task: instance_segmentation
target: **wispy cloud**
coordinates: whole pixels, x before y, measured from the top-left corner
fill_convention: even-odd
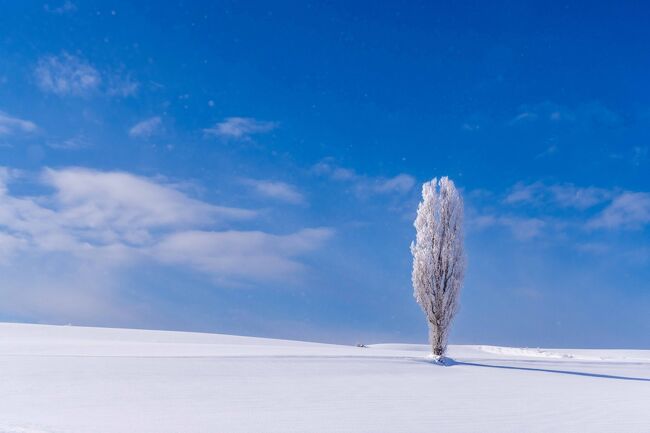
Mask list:
[[[243,117],[229,117],[209,128],[206,128],[202,131],[208,136],[213,136],[226,139],[250,139],[253,135],[265,133],[272,131],[278,126],[278,122],[265,121],[257,120],[253,118]]]
[[[328,158],[315,164],[311,169],[312,172],[318,175],[325,176],[337,181],[352,181],[361,177],[353,169],[341,167],[335,164],[332,160]]]
[[[621,116],[609,109],[601,103],[596,101],[580,104],[574,107],[568,107],[548,101],[535,104],[524,105],[519,108],[519,112],[508,121],[507,125],[511,126],[531,124],[539,122],[549,122],[557,125],[561,124],[588,127],[599,126],[612,127],[619,126],[622,122]]]
[[[485,214],[468,218],[468,223],[471,229],[480,230],[495,227],[502,227],[508,229],[516,239],[524,241],[538,238],[544,234],[544,230],[549,227],[549,222],[540,218],[532,217],[527,217],[508,215]]]
[[[384,178],[376,179],[371,189],[378,193],[405,193],[411,190],[415,184],[415,178],[406,174],[400,174],[390,178]]]
[[[249,186],[258,194],[265,197],[293,204],[300,204],[305,202],[304,196],[303,196],[294,185],[279,181],[248,179],[242,179],[242,183]]]
[[[520,183],[516,184],[505,197],[504,202],[508,204],[515,204],[546,205],[550,204],[564,208],[572,208],[584,210],[607,201],[615,195],[614,191],[606,189],[593,187],[578,187],[569,183],[549,185],[541,182],[535,182],[530,184]]]
[[[86,149],[92,145],[90,140],[86,136],[82,134],[77,135],[63,140],[57,141],[49,141],[45,144],[50,148],[60,150],[75,150]]]
[[[311,170],[314,174],[327,177],[335,181],[347,183],[352,185],[354,190],[357,194],[364,195],[389,194],[393,193],[398,194],[403,194],[411,191],[416,182],[414,177],[407,174],[401,173],[393,177],[374,177],[358,174],[355,170],[338,166],[332,160],[328,158],[314,165]]]
[[[140,83],[133,79],[129,74],[122,71],[115,72],[111,72],[105,73],[106,79],[106,94],[111,97],[124,98],[134,96],[138,91],[140,87]]]
[[[603,211],[589,221],[588,226],[592,228],[619,229],[638,229],[650,224],[650,193],[644,192],[624,192],[616,197]]]
[[[528,240],[543,237],[550,240],[555,234],[558,239],[573,235],[584,236],[595,230],[618,230],[641,229],[650,224],[650,193],[625,191],[614,188],[580,187],[569,183],[559,184],[546,184],[542,182],[527,183],[518,183],[499,199],[499,195],[490,194],[487,198],[482,198],[483,194],[469,194],[473,198],[467,220],[470,228],[478,230],[494,227],[507,227],[518,240]],[[581,244],[587,244],[582,239]]]
[[[466,132],[478,132],[484,129],[494,122],[493,120],[487,116],[479,113],[474,113],[467,117],[461,125],[461,129]]]
[[[98,70],[82,59],[64,52],[59,56],[55,56],[51,55],[42,57],[38,62],[35,71],[36,82],[41,90],[61,96],[87,96],[97,91],[102,81],[101,75]]]
[[[585,242],[576,243],[574,247],[577,250],[581,252],[593,254],[604,254],[610,251],[612,246],[608,243],[600,242],[589,241]]]
[[[50,6],[49,4],[45,4],[43,8],[47,12],[59,15],[71,13],[77,11],[77,7],[71,0],[66,0],[59,6]]]
[[[648,146],[635,146],[633,149],[632,156],[631,160],[633,165],[638,166],[645,162],[649,159],[650,152]]]
[[[160,132],[162,127],[162,120],[160,116],[156,116],[144,120],[137,123],[130,128],[128,132],[129,136],[133,138],[148,138]]]
[[[515,125],[525,121],[529,121],[538,119],[538,114],[534,112],[526,110],[518,114],[514,117],[507,123],[510,125]]]
[[[1,111],[0,112],[0,136],[5,136],[18,134],[23,133],[31,133],[35,132],[38,128],[36,124],[32,121],[26,120],[11,116]]]
[[[38,87],[44,92],[54,94],[61,97],[73,96],[78,97],[88,97],[98,94],[120,97],[125,97],[134,95],[140,85],[125,72],[117,72],[101,71],[84,59],[66,52],[59,55],[47,55],[40,58],[34,70],[34,74]]]

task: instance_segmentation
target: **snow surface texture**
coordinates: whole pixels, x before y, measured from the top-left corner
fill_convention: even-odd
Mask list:
[[[487,346],[450,346],[451,366],[439,366],[427,360],[427,345],[381,344],[366,348],[211,334],[9,324],[0,324],[0,433],[196,433],[425,432],[650,432],[650,350],[560,350],[522,349]]]

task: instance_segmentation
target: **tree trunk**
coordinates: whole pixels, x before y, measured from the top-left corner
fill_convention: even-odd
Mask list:
[[[435,329],[435,325],[431,324],[430,327],[430,342],[432,346],[432,352],[434,356],[438,357],[442,357],[445,352],[445,346],[444,342],[443,333]]]

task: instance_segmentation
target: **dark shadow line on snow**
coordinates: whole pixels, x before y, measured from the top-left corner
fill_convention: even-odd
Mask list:
[[[580,372],[563,370],[549,369],[526,367],[521,367],[497,365],[458,361],[447,359],[445,364],[449,366],[456,365],[465,365],[470,366],[491,368],[515,370],[534,371],[581,376],[590,377],[635,381],[650,382],[650,378],[646,378],[622,376],[605,374]]]

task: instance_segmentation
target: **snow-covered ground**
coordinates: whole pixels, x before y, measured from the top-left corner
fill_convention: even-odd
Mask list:
[[[408,432],[650,432],[650,350],[566,350],[509,348],[489,346],[451,346],[450,355],[456,363],[445,367],[426,361],[426,345],[382,344],[366,348],[210,334],[11,324],[0,324],[0,433],[171,433]]]

